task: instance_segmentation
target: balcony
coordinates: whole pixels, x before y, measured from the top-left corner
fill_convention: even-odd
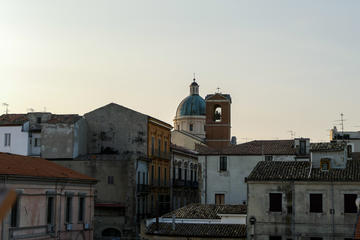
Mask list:
[[[155,181],[149,185],[151,186],[149,187],[154,188],[169,188],[170,186],[169,182],[167,180],[166,185],[164,181],[159,181],[161,182]]]
[[[140,194],[148,194],[150,191],[149,185],[145,184],[137,184],[137,193]]]
[[[173,186],[176,187],[185,187],[198,188],[198,182],[196,181],[188,181],[176,179],[173,179]]]
[[[167,152],[154,152],[150,157],[151,159],[158,158],[166,160],[170,160],[171,156],[171,154]]]

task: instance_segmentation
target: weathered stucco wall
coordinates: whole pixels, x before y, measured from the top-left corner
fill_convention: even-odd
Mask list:
[[[360,183],[336,183],[332,184],[328,182],[283,182],[249,182],[248,203],[248,233],[250,233],[252,228],[249,220],[252,216],[256,218],[255,231],[255,239],[269,239],[269,236],[282,236],[284,239],[298,236],[302,239],[307,239],[310,237],[323,237],[323,239],[337,239],[352,238],[356,221],[356,213],[344,213],[344,194],[360,194]],[[323,213],[313,213],[309,211],[310,205],[310,193],[323,193]],[[283,193],[282,198],[282,212],[269,212],[269,193]],[[334,209],[335,214],[331,214],[330,209]],[[293,209],[294,214],[291,214],[290,209]],[[247,239],[251,239],[249,234]]]
[[[89,184],[85,184],[38,181],[32,181],[31,178],[24,180],[17,180],[0,178],[0,186],[15,189],[18,193],[18,210],[17,214],[18,222],[17,228],[10,228],[11,220],[11,211],[0,224],[0,239],[10,239],[10,235],[17,239],[23,239],[26,235],[26,239],[57,239],[57,236],[62,239],[84,239],[89,240],[93,239],[93,233],[94,195],[94,187]],[[50,234],[47,228],[47,197],[50,196],[46,193],[51,191],[54,198],[54,232]],[[71,224],[72,222],[72,231],[66,231],[65,218],[65,205],[66,198],[65,193],[73,193]],[[85,197],[85,213],[83,222],[78,222],[79,192]],[[84,223],[90,224],[90,229],[84,229]]]
[[[127,153],[137,153],[147,155],[147,116],[119,105],[112,103],[85,114],[85,116],[88,126],[88,149],[89,153],[108,153],[112,154],[116,153],[120,154]]]

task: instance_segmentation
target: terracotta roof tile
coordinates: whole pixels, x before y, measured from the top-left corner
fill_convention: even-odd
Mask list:
[[[41,158],[24,156],[5,153],[0,153],[0,175],[14,175],[18,176],[41,177],[48,178],[80,180],[97,181],[96,179],[87,176],[52,162]]]
[[[321,142],[319,143],[311,143],[310,147],[312,152],[319,151],[324,151],[328,152],[333,151],[341,151],[345,149],[346,145],[346,143],[340,142]]]
[[[62,115],[56,114],[52,114],[51,117],[51,119],[47,121],[47,123],[52,124],[62,123],[67,124],[72,124],[76,122],[82,117],[77,114],[60,114]]]
[[[228,155],[295,155],[296,151],[294,147],[294,140],[256,140],[253,141],[229,147],[221,150],[216,150],[206,147],[198,146],[198,150],[201,155],[217,155],[221,154]]]
[[[28,121],[26,114],[4,114],[0,116],[0,126],[3,125],[21,125]]]
[[[262,161],[257,164],[247,179],[249,181],[287,181],[291,180],[296,181],[329,181],[352,182],[360,182],[360,160],[348,160],[347,163],[346,168],[342,169],[336,168],[331,168],[327,171],[323,171],[319,168],[312,168],[310,172],[311,163],[308,161]]]
[[[157,235],[172,236],[195,237],[205,237],[228,238],[246,238],[246,225],[242,224],[200,224],[178,223],[175,224],[175,230],[172,229],[172,223],[158,223],[158,227],[155,222],[146,229],[146,234]]]
[[[194,203],[175,210],[162,216],[164,218],[171,218],[173,214],[174,214],[176,218],[193,219],[220,219],[220,216],[217,214],[246,214],[247,210],[246,205],[230,205],[200,204],[196,204]]]

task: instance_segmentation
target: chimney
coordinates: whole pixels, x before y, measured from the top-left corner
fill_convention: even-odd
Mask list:
[[[237,140],[236,136],[232,136],[231,140],[231,144],[234,145],[238,144],[237,143]]]

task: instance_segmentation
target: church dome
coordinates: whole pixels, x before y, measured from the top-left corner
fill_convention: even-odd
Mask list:
[[[197,115],[197,116],[202,115],[206,116],[205,115],[205,100],[201,97],[198,95],[193,95],[186,97],[180,104],[177,109],[176,117],[188,116]]]
[[[184,116],[204,116],[206,115],[205,108],[205,100],[200,96],[199,95],[199,86],[194,79],[190,86],[190,96],[186,97],[179,105],[177,109],[176,116],[176,118]]]

